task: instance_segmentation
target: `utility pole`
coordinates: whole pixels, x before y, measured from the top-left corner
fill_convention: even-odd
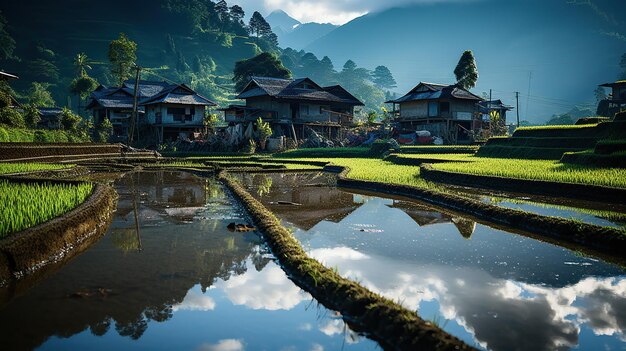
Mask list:
[[[136,125],[138,122],[138,88],[140,76],[141,67],[137,65],[133,68],[136,70],[136,74],[134,88],[133,110],[132,113],[129,128],[129,137],[128,135],[129,146],[132,145],[135,129],[137,129],[138,134],[138,128]]]
[[[516,97],[516,105],[517,123],[517,127],[521,126],[520,125],[519,114],[519,92],[516,91],[515,93]]]

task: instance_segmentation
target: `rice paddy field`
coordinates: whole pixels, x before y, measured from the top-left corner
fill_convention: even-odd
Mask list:
[[[35,183],[12,183],[5,180],[0,180],[0,219],[0,239],[9,235],[45,222],[68,212],[85,201],[91,195],[93,188],[93,183],[69,184]]]
[[[585,184],[622,188],[626,188],[626,169],[620,168],[599,168],[579,165],[563,164],[558,161],[550,160],[501,159],[497,158],[472,157],[472,162],[454,162],[434,164],[433,168],[438,170],[479,175],[498,176],[502,177],[550,181],[557,182]]]
[[[6,174],[21,173],[37,171],[57,170],[62,169],[66,169],[74,167],[74,165],[66,164],[59,164],[37,163],[0,163],[0,174]]]

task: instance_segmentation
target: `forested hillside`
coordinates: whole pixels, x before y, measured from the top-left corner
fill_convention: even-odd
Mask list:
[[[132,1],[112,0],[94,7],[93,3],[77,0],[45,2],[35,0],[25,0],[17,2],[3,2],[0,9],[5,20],[0,28],[3,53],[0,57],[0,69],[18,75],[20,79],[11,83],[19,100],[23,102],[34,102],[40,105],[70,106],[77,110],[79,101],[76,92],[71,90],[72,82],[83,72],[105,86],[116,85],[108,58],[109,43],[123,33],[137,45],[137,64],[142,67],[142,79],[167,80],[186,83],[203,95],[223,105],[233,101],[235,93],[232,75],[235,62],[253,57],[262,52],[269,52],[286,60],[285,65],[296,77],[308,75],[324,84],[340,82],[340,73],[329,71],[325,61],[315,60],[304,52],[284,51],[278,47],[275,33],[255,30],[245,21],[249,16],[240,6],[228,4],[224,1],[217,2],[196,0],[146,0]],[[359,69],[362,74],[348,83],[358,97],[367,102],[369,108],[378,109],[384,100],[384,91],[372,83],[374,79],[366,69]],[[51,92],[53,99],[34,99],[33,94],[47,91]],[[79,53],[84,53],[82,61],[77,59]]]

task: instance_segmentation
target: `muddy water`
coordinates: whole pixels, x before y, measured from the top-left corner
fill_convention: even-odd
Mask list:
[[[245,175],[241,177],[253,193],[282,219],[285,225],[293,227],[296,236],[310,254],[347,277],[354,279],[370,289],[396,300],[470,344],[487,350],[626,350],[626,272],[623,268],[578,254],[566,249],[478,224],[466,219],[439,212],[419,203],[343,191],[333,187],[333,176],[321,174]]]
[[[332,312],[325,309],[290,281],[265,250],[259,238],[254,232],[238,233],[227,231],[229,222],[246,223],[242,210],[225,194],[222,186],[212,180],[198,178],[188,173],[159,171],[128,174],[114,183],[120,197],[114,221],[103,239],[54,273],[0,306],[0,349],[5,350],[114,350],[134,349],[197,350],[370,350],[378,348],[377,344],[353,332]]]

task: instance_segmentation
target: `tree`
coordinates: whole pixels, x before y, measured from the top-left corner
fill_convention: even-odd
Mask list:
[[[34,105],[38,107],[54,107],[56,104],[49,90],[48,89],[50,85],[46,83],[33,82],[30,89],[29,94],[29,103]]]
[[[469,89],[475,87],[478,77],[478,72],[476,62],[473,54],[471,50],[466,50],[462,55],[454,71],[457,80],[457,84],[461,87],[465,89]]]
[[[131,70],[137,59],[136,55],[137,45],[134,41],[128,39],[124,33],[120,33],[119,38],[110,42],[109,47],[108,56],[111,66],[111,73],[117,80],[120,86],[124,83],[123,82],[131,76]]]
[[[97,88],[99,84],[96,80],[91,77],[84,75],[73,80],[70,85],[70,92],[75,95],[79,96],[81,99],[85,99],[89,94]]]
[[[279,78],[291,78],[291,72],[283,66],[282,62],[274,55],[270,53],[262,53],[252,58],[236,62],[233,73],[234,73],[233,81],[235,82],[235,89],[240,92],[250,80],[252,76],[261,76]]]
[[[82,120],[82,118],[74,113],[66,107],[67,108],[63,108],[60,119],[60,123],[64,130],[74,133],[78,131],[78,127]]]
[[[594,94],[596,98],[597,102],[599,102],[606,99],[607,98],[607,94],[604,88],[600,86],[599,86],[594,90]]]
[[[92,68],[89,64],[89,60],[86,54],[84,53],[78,53],[75,57],[73,63],[76,70],[77,76],[78,77],[88,76],[87,75],[87,69],[91,70]]]
[[[24,117],[24,121],[27,127],[32,128],[38,127],[37,126],[39,122],[40,122],[41,118],[39,111],[35,105],[31,104],[28,104],[24,105],[24,111],[23,115]]]
[[[380,66],[376,67],[372,73],[372,77],[374,84],[380,88],[389,90],[397,87],[397,83],[394,78],[390,70],[385,66]]]
[[[106,143],[109,139],[113,133],[113,126],[109,119],[105,118],[104,118],[100,124],[98,125],[97,132],[97,141],[101,143]]]
[[[226,2],[227,1],[221,0],[215,4],[214,8],[222,24],[222,29],[224,23],[230,22],[230,15],[228,6]]]
[[[230,8],[230,15],[233,20],[234,21],[244,26],[243,19],[245,17],[245,13],[242,7],[238,5],[235,5]]]
[[[256,36],[256,41],[257,45],[260,37],[266,40],[273,46],[277,46],[278,42],[277,36],[273,33],[270,25],[269,24],[258,11],[255,11],[249,22],[249,28],[250,34]]]
[[[23,115],[18,111],[12,107],[6,107],[0,108],[0,124],[4,124],[10,126],[18,128],[24,128],[25,124]]]
[[[6,19],[0,10],[0,60],[10,59],[14,58],[13,54],[16,46],[16,42],[8,32],[7,29],[8,23]]]

